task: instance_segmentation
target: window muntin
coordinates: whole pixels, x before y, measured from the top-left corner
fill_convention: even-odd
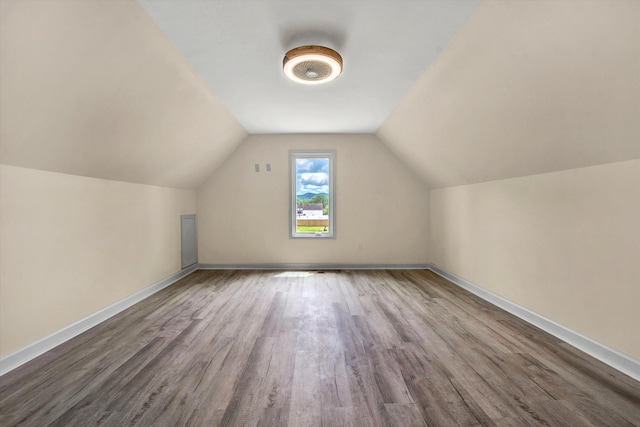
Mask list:
[[[335,151],[290,151],[290,237],[295,238],[335,238],[335,233],[335,189]]]

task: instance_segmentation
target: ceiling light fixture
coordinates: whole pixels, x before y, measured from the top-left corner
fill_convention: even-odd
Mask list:
[[[285,55],[283,61],[283,70],[285,75],[290,79],[298,83],[307,84],[319,84],[326,83],[335,79],[342,73],[342,57],[335,50],[322,46],[310,45],[308,46],[302,46],[289,50]]]

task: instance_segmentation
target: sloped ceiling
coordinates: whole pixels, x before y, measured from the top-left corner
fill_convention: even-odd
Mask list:
[[[476,8],[480,0],[365,0],[284,0],[203,1],[199,0],[139,0],[143,6],[249,133],[373,133]],[[344,60],[344,71],[336,81],[320,86],[304,86],[289,81],[282,72],[283,55],[292,48],[308,44],[326,45],[339,51]]]
[[[248,134],[192,67],[157,27],[139,4],[133,1],[1,0],[0,5],[0,156],[4,164],[64,173],[178,188],[194,188],[206,179]]]
[[[145,9],[136,1],[0,0],[0,160],[6,164],[72,174],[180,188],[197,188],[250,133],[374,132],[431,187],[458,185],[640,158],[640,2],[633,0],[482,1],[413,1],[409,0],[335,1],[212,1],[142,0]],[[345,74],[330,86],[300,87],[286,81],[279,70],[283,53],[293,45],[316,42],[339,48],[345,57]]]
[[[437,59],[424,73],[377,131],[379,137],[432,187],[454,186],[640,158],[640,1],[559,0],[555,1],[485,1]]]

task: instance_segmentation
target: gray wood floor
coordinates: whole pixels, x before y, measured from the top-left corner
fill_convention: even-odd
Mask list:
[[[314,273],[306,277],[285,277],[274,271],[199,271],[104,323],[0,378],[0,425],[51,426],[321,426],[617,426],[640,425],[640,384],[547,334],[494,307],[428,271],[351,271]]]

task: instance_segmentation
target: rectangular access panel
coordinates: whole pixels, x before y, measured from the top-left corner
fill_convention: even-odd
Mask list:
[[[197,250],[196,227],[196,214],[189,214],[187,215],[181,215],[181,267],[183,269],[197,263]]]

